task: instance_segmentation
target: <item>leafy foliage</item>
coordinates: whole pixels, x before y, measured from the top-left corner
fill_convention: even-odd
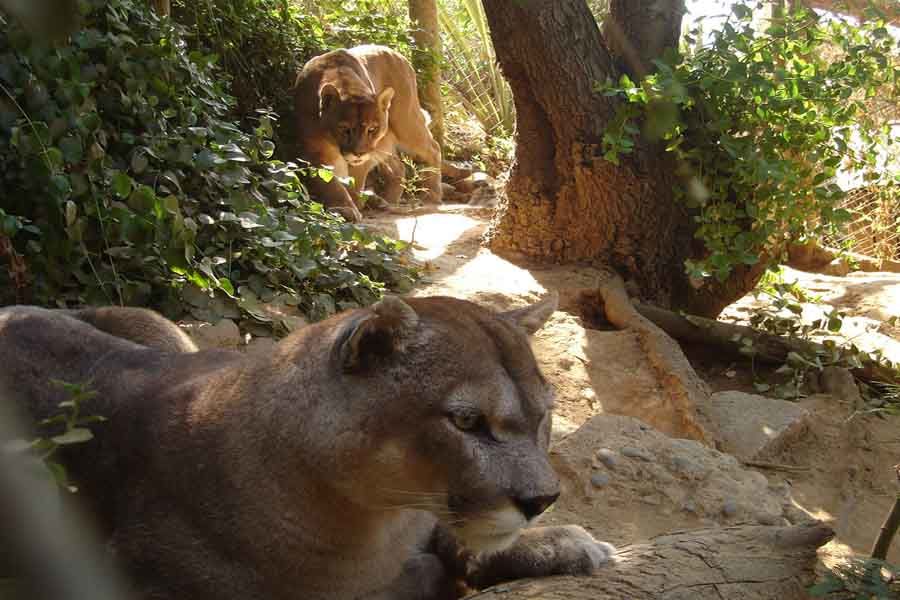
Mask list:
[[[182,28],[156,17],[142,0],[87,0],[81,3],[85,25],[65,46],[48,47],[0,17],[0,184],[0,240],[12,241],[8,254],[28,266],[26,276],[8,282],[0,271],[2,301],[23,300],[51,305],[114,303],[155,306],[176,317],[182,294],[215,296],[216,313],[235,311],[262,321],[268,320],[256,307],[260,301],[295,306],[317,319],[341,308],[371,303],[386,286],[407,286],[412,279],[397,242],[369,234],[329,214],[308,198],[297,165],[272,159],[274,114],[260,110],[251,131],[243,130],[227,117],[235,102],[222,90],[222,76],[211,55],[187,50]]]
[[[258,107],[270,107],[279,115],[290,115],[292,102],[291,87],[297,72],[308,59],[327,48],[321,21],[302,12],[297,4],[283,0],[218,0],[214,2],[192,2],[185,0],[177,0],[173,4],[173,18],[185,26],[183,33],[190,48],[216,55],[218,64],[230,78],[229,92],[236,98],[235,113],[242,118],[250,117]]]
[[[62,464],[53,459],[59,448],[75,444],[81,444],[91,441],[94,437],[88,425],[106,421],[105,417],[97,415],[85,416],[81,415],[81,403],[87,401],[97,395],[85,384],[74,384],[53,380],[53,384],[64,389],[70,398],[60,403],[59,407],[63,411],[52,417],[42,420],[38,425],[57,431],[57,433],[37,437],[31,440],[13,440],[6,445],[4,451],[28,452],[36,455],[60,488],[74,493],[78,489],[69,482],[67,472]]]
[[[898,45],[878,17],[858,26],[839,20],[827,20],[800,8],[759,33],[754,31],[750,6],[738,2],[730,19],[714,37],[712,44],[685,57],[673,55],[656,62],[657,71],[638,84],[626,77],[597,86],[601,92],[625,100],[602,141],[606,158],[614,163],[633,150],[635,136],[641,133],[664,142],[676,160],[685,183],[679,194],[696,216],[696,236],[704,242],[707,254],[685,265],[691,277],[715,277],[723,281],[735,266],[756,264],[762,257],[777,255],[786,239],[816,236],[844,222],[850,215],[836,206],[844,194],[833,181],[840,166],[869,172],[871,178],[877,178],[877,147],[888,142],[889,132],[866,121],[865,101],[877,94],[900,98],[900,69],[897,65]],[[694,41],[689,34],[685,40],[690,46]],[[856,135],[862,143],[851,143]]]
[[[821,350],[810,348],[788,353],[787,360],[776,372],[784,380],[776,383],[757,381],[754,385],[758,391],[787,399],[795,399],[805,395],[811,376],[819,373],[826,367],[835,366],[852,370],[878,366],[880,372],[894,375],[894,379],[900,379],[900,366],[887,359],[880,351],[867,351],[858,347],[845,333],[844,325],[847,315],[835,307],[822,311],[821,316],[810,321],[803,318],[804,304],[821,305],[821,298],[813,296],[796,282],[785,282],[780,272],[766,272],[755,291],[756,295],[763,297],[769,301],[751,311],[749,321],[752,327],[770,334],[806,342],[821,343]],[[896,385],[890,382],[866,382],[859,380],[857,384],[868,405],[864,410],[870,413],[899,413],[900,409]],[[751,358],[757,353],[752,339],[745,337],[734,340],[742,345],[741,352]]]
[[[894,600],[900,595],[900,569],[880,560],[869,558],[865,559],[852,559],[827,570],[822,580],[810,588],[809,592],[812,597],[855,600]]]

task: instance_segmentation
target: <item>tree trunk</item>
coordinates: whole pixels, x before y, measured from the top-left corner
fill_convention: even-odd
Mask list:
[[[499,585],[472,596],[470,600],[596,600],[747,600],[807,600],[806,588],[813,583],[817,548],[831,539],[833,532],[824,525],[809,524],[790,527],[740,526],[677,532],[656,537],[645,543],[620,548],[617,563],[603,567],[592,577],[557,577],[519,581]]]
[[[420,73],[419,99],[422,105],[429,113],[431,117],[430,129],[438,144],[443,147],[444,137],[444,123],[440,89],[441,75],[440,64],[438,58],[441,54],[441,49],[436,0],[409,0],[409,14],[414,29],[412,34],[417,46],[431,54],[431,59],[426,62],[424,71]]]
[[[151,3],[156,13],[160,16],[170,16],[171,12],[171,0],[152,0]]]
[[[499,254],[553,262],[592,261],[611,266],[640,287],[643,296],[662,306],[678,306],[697,314],[714,315],[753,286],[765,267],[739,270],[728,283],[694,288],[685,276],[684,260],[704,250],[693,237],[693,222],[687,209],[672,196],[678,182],[675,166],[658,142],[640,138],[632,154],[622,156],[618,167],[602,158],[601,141],[607,124],[615,114],[618,100],[593,92],[593,84],[628,73],[635,79],[648,70],[652,58],[677,42],[683,10],[683,0],[612,0],[603,38],[584,0],[516,0],[483,0],[498,60],[513,90],[517,112],[517,155],[507,187],[507,197],[489,231],[489,246]]]

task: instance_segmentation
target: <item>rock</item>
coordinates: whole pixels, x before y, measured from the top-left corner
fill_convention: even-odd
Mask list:
[[[564,438],[568,435],[577,430],[577,426],[566,418],[560,415],[554,415],[552,420],[551,437],[551,446]]]
[[[607,468],[614,469],[618,460],[615,452],[607,448],[602,448],[597,451],[596,455],[600,462],[604,464]]]
[[[272,321],[280,321],[283,326],[290,332],[296,331],[308,325],[309,324],[303,313],[295,306],[277,302],[273,302],[269,303],[263,302],[257,308],[260,314]]]
[[[199,349],[226,348],[235,348],[242,344],[240,331],[236,323],[230,319],[222,319],[214,324],[194,321],[181,323],[182,327],[197,345]]]
[[[839,277],[846,276],[851,270],[850,264],[846,261],[840,258],[836,258],[819,271],[823,274]]]
[[[768,513],[757,515],[756,519],[759,524],[773,526],[782,524],[786,521],[783,517],[779,517],[776,515]]]
[[[468,204],[472,206],[488,207],[491,208],[497,206],[499,199],[495,190],[492,186],[487,185],[474,190],[470,197]]]
[[[829,264],[835,257],[834,253],[825,248],[823,248],[813,241],[801,244],[789,244],[787,249],[788,251],[788,260],[787,264],[793,268],[809,272],[819,272]]]
[[[648,453],[642,449],[630,446],[626,446],[619,449],[622,455],[630,458],[634,458],[649,462],[653,460],[653,457]],[[640,429],[646,432],[646,425]]]
[[[671,438],[634,418],[600,413],[554,446],[550,456],[562,483],[562,493],[552,512],[547,515],[547,524],[592,523],[601,528],[599,535],[613,543],[623,543],[677,529],[763,519],[774,520],[783,518],[786,506],[784,490],[771,488],[765,475],[744,466],[732,457],[692,440]]]
[[[594,487],[598,488],[606,486],[610,480],[610,476],[604,473],[595,473],[591,478],[591,483]]]
[[[804,434],[808,429],[810,414],[807,410],[795,403],[737,391],[713,393],[709,416],[716,425],[725,451],[743,460],[756,460],[775,455]]]
[[[472,166],[470,165],[447,160],[443,160],[441,166],[441,173],[443,177],[455,182],[466,178],[472,174],[473,170]]]
[[[677,474],[691,478],[698,472],[694,464],[687,458],[683,456],[673,456],[670,462],[672,470]]]
[[[481,172],[475,172],[465,178],[458,180],[453,183],[454,188],[459,192],[465,194],[471,194],[477,189],[492,184],[493,180],[485,173]]]
[[[823,391],[832,395],[839,399],[847,402],[854,406],[859,405],[862,401],[859,390],[854,377],[848,369],[835,366],[828,366],[823,369],[819,377],[820,384]]]

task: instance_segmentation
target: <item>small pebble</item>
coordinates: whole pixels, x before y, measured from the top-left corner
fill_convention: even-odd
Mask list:
[[[610,479],[609,475],[602,473],[595,473],[591,478],[591,484],[595,487],[600,488],[605,486],[609,483]]]
[[[757,522],[762,525],[772,526],[777,525],[781,523],[782,519],[779,515],[768,513],[761,513],[756,518]]]
[[[735,515],[738,510],[737,503],[732,499],[728,499],[724,501],[722,508],[722,513],[727,517],[731,517]]]
[[[693,470],[691,461],[686,458],[682,456],[676,456],[671,459],[671,463],[673,470],[679,473],[685,474],[689,473]]]
[[[634,458],[650,462],[654,459],[648,452],[640,448],[627,446],[626,447],[622,447],[620,451],[622,455],[630,458]]]
[[[683,505],[683,509],[687,512],[695,514],[697,511],[697,507],[695,502],[691,501],[686,501]]]
[[[653,494],[651,494],[641,498],[641,501],[648,505],[655,506],[659,506],[662,501],[659,497]]]
[[[597,451],[596,456],[603,464],[609,468],[615,468],[617,461],[616,453],[608,448],[602,448]]]

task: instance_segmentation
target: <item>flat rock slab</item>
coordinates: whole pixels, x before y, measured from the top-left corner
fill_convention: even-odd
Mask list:
[[[224,318],[213,324],[200,321],[186,321],[179,324],[182,328],[192,339],[200,350],[223,348],[235,348],[241,345],[243,341],[237,324],[231,319]]]
[[[774,456],[808,432],[810,412],[796,403],[737,391],[726,391],[713,394],[709,416],[716,424],[725,451],[743,460],[760,460]]]
[[[586,527],[599,539],[621,544],[678,529],[750,522],[765,525],[782,525],[792,521],[789,487],[782,484],[771,485],[766,476],[744,466],[735,458],[692,440],[671,438],[635,418],[612,415],[598,415],[551,446],[551,460],[561,480],[563,495],[542,521],[546,524],[578,523]]]

